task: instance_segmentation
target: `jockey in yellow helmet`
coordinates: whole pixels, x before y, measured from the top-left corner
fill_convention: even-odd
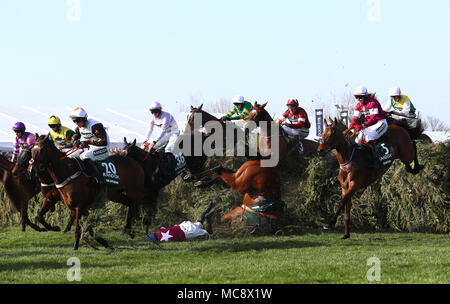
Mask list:
[[[49,139],[55,143],[56,147],[60,150],[64,152],[68,149],[72,147],[72,136],[75,134],[74,131],[67,127],[61,125],[60,117],[53,115],[48,119],[48,125],[51,129]]]

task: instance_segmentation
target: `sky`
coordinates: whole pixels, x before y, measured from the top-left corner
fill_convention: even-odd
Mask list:
[[[151,101],[161,101],[164,110],[175,112],[193,103],[212,103],[220,99],[230,99],[235,95],[241,94],[249,101],[268,102],[269,112],[281,114],[288,98],[297,98],[312,118],[315,108],[336,103],[345,93],[361,84],[376,94],[383,104],[388,98],[389,87],[400,86],[423,115],[436,117],[450,125],[450,82],[450,34],[450,0],[413,1],[393,0],[320,0],[316,1],[284,0],[136,0],[124,1],[102,0],[0,0],[0,104],[7,105],[60,108],[82,106],[87,110],[113,108],[124,113],[147,112]]]

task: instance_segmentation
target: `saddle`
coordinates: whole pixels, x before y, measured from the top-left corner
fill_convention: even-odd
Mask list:
[[[97,179],[97,183],[102,184],[108,184],[114,186],[118,186],[120,183],[120,177],[118,173],[117,169],[113,161],[109,157],[104,160],[100,161],[92,161],[91,159],[87,159],[82,162],[84,169],[83,171],[89,176]]]
[[[158,149],[154,154],[158,157],[159,161],[158,172],[154,173],[161,173],[163,178],[167,182],[169,182],[188,169],[187,168],[186,162],[183,154],[175,155],[169,152],[165,152],[164,149]]]
[[[360,145],[355,143],[355,149],[360,152],[369,164],[373,167],[377,168],[381,168],[392,164],[394,160],[392,151],[388,145],[384,143],[382,136],[380,139],[373,143],[369,144],[364,144]],[[371,150],[374,148],[369,145],[375,145],[375,151]]]

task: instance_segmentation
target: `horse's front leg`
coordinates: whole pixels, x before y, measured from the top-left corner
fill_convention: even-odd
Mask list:
[[[350,214],[352,202],[350,197],[347,202],[344,207],[345,207],[344,220],[345,231],[344,235],[342,239],[344,240],[350,238],[349,226],[350,224]]]

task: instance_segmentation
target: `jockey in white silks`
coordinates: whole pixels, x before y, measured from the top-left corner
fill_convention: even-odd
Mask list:
[[[109,149],[110,141],[103,124],[91,118],[89,118],[85,110],[78,106],[69,116],[76,125],[77,125],[74,136],[80,138],[73,142],[73,146],[81,146],[81,149],[71,154],[69,157],[75,157],[80,158],[87,167],[88,171],[93,173],[95,180],[98,184],[103,184],[103,180],[100,178],[100,174],[94,162],[99,161],[103,161],[109,157]],[[93,162],[87,160],[92,160]]]
[[[150,149],[152,148],[156,150],[166,145],[165,150],[166,153],[172,153],[173,155],[175,145],[178,137],[180,134],[177,123],[172,115],[168,112],[162,111],[162,105],[158,102],[153,102],[149,110],[152,114],[152,118],[150,119],[149,126],[143,145],[143,149]],[[150,143],[147,143],[153,132],[155,126],[161,128],[161,132],[159,136],[154,140]]]

